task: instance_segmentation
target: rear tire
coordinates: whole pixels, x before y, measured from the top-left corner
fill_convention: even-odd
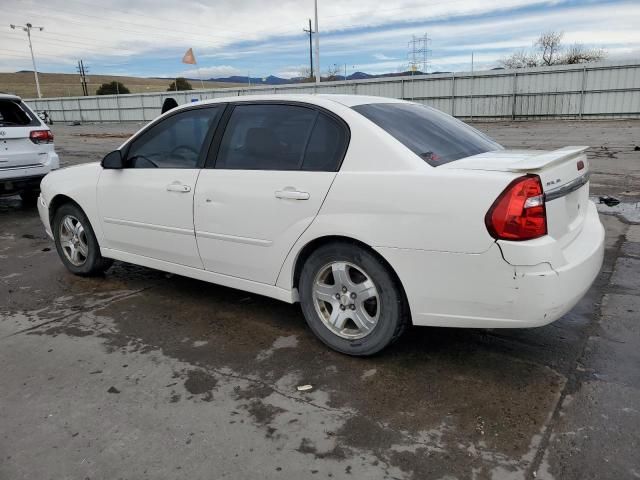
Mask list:
[[[339,242],[321,246],[309,256],[302,269],[299,285],[301,305],[307,323],[318,338],[331,348],[342,353],[355,356],[368,356],[379,352],[399,338],[409,323],[409,313],[403,292],[394,274],[375,254],[354,244]]]
[[[92,276],[100,274],[107,270],[112,265],[113,260],[101,256],[99,245],[89,221],[85,214],[76,204],[66,203],[58,208],[55,212],[52,224],[52,228],[57,252],[66,268],[74,274],[82,276]]]

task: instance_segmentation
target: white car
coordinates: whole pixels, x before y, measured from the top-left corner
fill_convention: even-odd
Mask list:
[[[505,149],[477,130],[437,110],[413,103],[386,98],[344,95],[269,95],[226,98],[181,106],[153,121],[101,161],[56,171],[44,178],[39,205],[40,216],[65,266],[74,274],[89,275],[104,271],[116,259],[300,304],[311,330],[331,348],[352,355],[371,355],[396,340],[408,324],[455,327],[533,327],[548,324],[570,310],[587,291],[600,269],[603,258],[604,229],[588,193],[589,170],[583,147],[568,147],[550,152]]]
[[[40,182],[46,174],[59,167],[59,159],[54,149],[53,135],[48,126],[17,96],[5,94],[0,94],[0,195],[13,195],[19,193],[23,200],[28,203],[34,203],[38,197]]]

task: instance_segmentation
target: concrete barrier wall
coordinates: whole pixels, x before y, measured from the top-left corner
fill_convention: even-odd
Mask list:
[[[171,96],[180,103],[217,98],[270,93],[281,94],[287,93],[300,94],[305,93],[374,95],[415,101],[432,106],[457,117],[493,119],[576,118],[629,118],[640,117],[640,63],[603,63],[584,65],[569,65],[511,70],[494,70],[470,73],[466,72],[347,81],[268,86],[257,86],[235,89],[214,89],[136,94],[34,99],[24,100],[36,111],[46,110],[55,122],[100,122],[149,121],[158,116],[164,99]]]

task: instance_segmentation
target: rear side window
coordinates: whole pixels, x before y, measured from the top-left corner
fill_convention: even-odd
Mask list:
[[[14,100],[0,100],[0,126],[5,127],[18,126],[22,127],[27,126],[38,126],[40,124],[22,102]]]
[[[235,106],[222,139],[215,166],[220,169],[271,170],[300,170],[308,140],[315,123],[318,112],[310,108],[288,105],[239,105]]]
[[[293,105],[267,104],[236,105],[225,130],[215,164],[215,168],[222,169],[266,170],[293,171],[297,170],[310,171],[337,171],[346,152],[349,139],[348,128],[330,115],[309,107]]]
[[[302,170],[309,171],[337,171],[346,152],[348,138],[346,129],[334,119],[320,112],[308,143],[302,167]]]
[[[430,165],[436,167],[463,158],[491,151],[504,149],[503,147],[481,132],[458,120],[451,116],[432,108],[421,105],[408,103],[383,103],[359,105],[352,108],[389,133]]]

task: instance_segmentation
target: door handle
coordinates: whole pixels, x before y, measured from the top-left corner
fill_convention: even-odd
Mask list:
[[[191,186],[178,183],[173,183],[168,185],[167,184],[166,190],[168,191],[175,192],[186,193],[191,191]]]
[[[286,189],[275,191],[275,197],[281,199],[305,200],[307,200],[310,198],[310,194],[307,192],[298,191],[293,189],[285,188]]]

